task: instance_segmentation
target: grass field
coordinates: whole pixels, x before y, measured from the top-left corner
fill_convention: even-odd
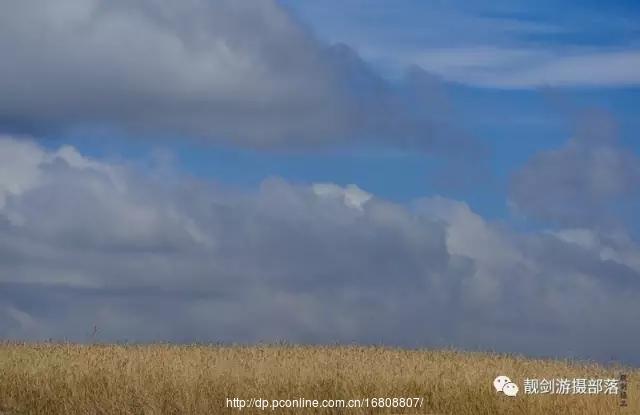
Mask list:
[[[144,346],[0,343],[0,414],[234,414],[269,413],[280,414],[305,413],[386,414],[397,413],[475,415],[488,414],[573,414],[587,415],[640,414],[640,370],[563,361],[535,360],[512,356],[446,351],[410,350],[373,347],[305,347],[281,345],[269,346],[182,346],[156,345]],[[523,379],[528,378],[617,378],[621,372],[629,374],[628,407],[620,408],[618,395],[523,395]],[[240,409],[227,406],[233,398],[274,400],[281,399],[369,399],[369,408],[335,409]],[[372,398],[422,398],[422,408],[372,408]],[[514,399],[494,392],[491,382],[500,373],[509,376],[521,389]]]

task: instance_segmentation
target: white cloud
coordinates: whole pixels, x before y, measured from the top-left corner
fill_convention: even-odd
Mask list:
[[[604,261],[613,261],[633,269],[640,272],[640,248],[630,239],[628,235],[618,233],[603,235],[591,229],[577,228],[573,229],[563,229],[556,231],[550,231],[551,234],[568,243],[573,243],[588,251],[592,252],[599,258]]]
[[[362,211],[364,203],[371,199],[372,195],[355,185],[351,184],[345,187],[341,187],[332,183],[317,183],[312,186],[313,191],[319,196],[333,198],[341,198],[347,206],[349,206]]]

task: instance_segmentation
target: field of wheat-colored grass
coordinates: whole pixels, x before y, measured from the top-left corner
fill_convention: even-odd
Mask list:
[[[408,350],[390,348],[346,346],[322,347],[278,345],[250,346],[92,345],[0,343],[0,414],[240,414],[264,413],[283,414],[302,413],[387,414],[397,413],[466,415],[499,414],[562,414],[589,415],[640,414],[640,370],[561,361],[535,360],[514,356],[448,351]],[[422,408],[296,409],[238,409],[226,405],[232,398],[289,399],[354,399],[379,397],[422,398]],[[522,386],[524,378],[617,378],[622,371],[629,375],[628,408],[619,407],[619,395],[523,395]],[[499,374],[507,375],[521,387],[521,393],[514,399],[494,392],[491,382]]]

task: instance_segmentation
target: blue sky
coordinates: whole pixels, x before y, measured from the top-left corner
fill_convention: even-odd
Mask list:
[[[0,338],[86,340],[86,331],[97,324],[102,341],[288,341],[307,343],[351,342],[476,349],[640,363],[637,356],[640,283],[640,112],[640,4],[633,1],[335,1],[140,0],[125,2],[11,0],[0,5],[0,227]]]

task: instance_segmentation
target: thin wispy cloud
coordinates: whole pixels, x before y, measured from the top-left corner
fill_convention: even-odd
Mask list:
[[[447,81],[488,88],[526,89],[546,87],[624,87],[640,85],[640,50],[604,51],[564,51],[525,49],[505,49],[486,47],[473,47],[438,50],[425,50],[405,60],[414,62],[426,70],[440,76]]]
[[[349,3],[339,16],[331,9],[305,3],[306,16],[316,16],[319,21],[308,19],[326,37],[345,39],[351,43],[365,56],[391,75],[400,73],[404,66],[415,64],[447,81],[475,87],[506,89],[533,89],[546,86],[559,87],[614,87],[637,86],[640,81],[640,40],[637,30],[637,16],[640,11],[629,2],[620,2],[619,7],[598,7],[594,5],[573,2],[560,10],[554,2],[498,2],[469,4],[462,2],[423,3],[410,1],[400,2],[390,8],[383,2],[374,1],[367,4],[366,11]],[[350,18],[358,22],[357,28],[346,23]]]

